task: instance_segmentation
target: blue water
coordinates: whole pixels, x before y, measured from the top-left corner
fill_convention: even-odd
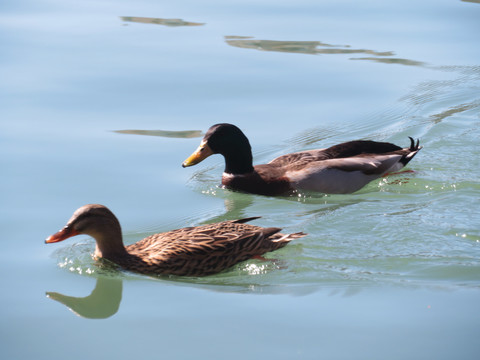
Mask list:
[[[0,36],[3,50],[0,59],[0,205],[1,253],[0,347],[5,358],[63,359],[151,357],[233,359],[253,358],[352,359],[477,359],[478,353],[480,278],[480,171],[480,90],[479,1],[363,2],[349,1],[172,1],[16,1],[4,1],[0,6]],[[94,240],[82,235],[58,244],[44,245],[44,239],[64,225],[75,209],[86,203],[105,203],[120,219],[126,244],[151,234],[175,228],[249,216],[262,216],[255,225],[283,227],[288,232],[303,231],[310,235],[266,256],[273,261],[249,260],[223,273],[205,278],[151,278],[99,266],[91,257]],[[180,165],[197,146],[204,131],[217,122],[233,122],[248,134],[256,163],[264,163],[284,153],[328,146],[352,139],[374,139],[408,146],[408,136],[419,138],[424,147],[408,167],[411,172],[376,180],[354,195],[305,194],[299,197],[273,198],[232,192],[219,188],[224,159],[215,155],[195,167],[184,169]]]

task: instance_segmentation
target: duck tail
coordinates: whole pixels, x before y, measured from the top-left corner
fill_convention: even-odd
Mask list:
[[[292,240],[303,237],[307,235],[307,233],[299,232],[295,233],[287,234],[278,234],[283,236],[277,239],[273,239],[272,242],[289,242]]]
[[[410,141],[410,146],[408,149],[409,151],[400,161],[404,166],[408,164],[413,158],[413,157],[424,147],[419,145],[419,140],[418,138],[415,143],[415,140],[411,137],[409,137]]]
[[[233,220],[233,223],[244,223],[257,219],[261,218],[261,216],[257,216],[255,217],[244,218],[242,219]]]
[[[409,136],[408,138],[409,138],[411,143],[409,149],[410,151],[414,152],[418,152],[424,146],[419,146],[419,139],[417,139],[416,143],[415,141],[412,137]]]
[[[293,233],[291,234],[284,234],[277,232],[279,233],[274,233],[273,236],[263,239],[267,240],[264,244],[266,250],[269,251],[275,250],[281,248],[285,246],[292,240],[305,236],[306,234],[302,232]],[[265,230],[275,230],[279,231],[281,229],[271,228]]]

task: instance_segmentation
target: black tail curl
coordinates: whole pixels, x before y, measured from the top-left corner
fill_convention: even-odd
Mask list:
[[[413,152],[413,151],[417,151],[421,149],[422,147],[423,146],[419,146],[419,140],[418,138],[415,144],[415,140],[411,137],[409,135],[408,139],[409,138],[411,142],[409,150]]]
[[[417,139],[416,143],[415,141],[412,137],[409,137],[411,143],[409,149],[410,153],[404,155],[400,161],[404,166],[408,164],[409,161],[413,159],[413,158],[422,147],[422,146],[419,145],[419,139]]]

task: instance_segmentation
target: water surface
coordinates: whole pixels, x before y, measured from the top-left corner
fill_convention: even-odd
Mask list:
[[[480,132],[480,47],[478,41],[480,6],[476,1],[369,2],[341,1],[259,1],[158,3],[154,1],[31,1],[4,1],[0,18],[2,44],[0,98],[1,231],[3,248],[1,254],[0,346],[8,358],[84,359],[90,356],[131,357],[211,358],[400,359],[408,358],[475,359],[478,355],[480,260],[479,202]],[[271,261],[249,260],[223,273],[206,278],[144,277],[99,264],[90,258],[95,242],[83,235],[59,244],[45,245],[42,240],[63,226],[75,209],[86,203],[103,203],[113,210],[121,221],[126,244],[169,229],[243,217],[263,216],[254,224],[310,234],[267,256]],[[223,168],[222,157],[214,156],[195,167],[183,169],[180,164],[195,149],[209,125],[228,121],[242,128],[252,143],[255,163],[266,162],[284,153],[324,147],[352,139],[374,139],[408,146],[408,135],[419,139],[424,147],[409,165],[409,172],[377,180],[353,195],[302,194],[297,197],[272,198],[226,191],[218,186]]]

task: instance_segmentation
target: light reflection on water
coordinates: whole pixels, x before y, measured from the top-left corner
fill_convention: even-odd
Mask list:
[[[328,54],[332,55],[337,54],[368,54],[378,56],[391,56],[395,54],[391,51],[381,52],[364,49],[351,49],[351,45],[334,45],[317,41],[289,41],[267,40],[257,40],[250,37],[230,36],[226,36],[225,39],[226,43],[232,46],[241,48],[262,50],[265,51],[270,51],[296,53],[309,54]]]
[[[132,17],[124,16],[120,17],[122,21],[127,22],[133,22],[147,24],[151,24],[162,25],[171,27],[186,26],[199,26],[206,25],[203,23],[191,22],[185,21],[181,19],[164,19],[160,18],[140,17]]]
[[[169,131],[165,130],[115,130],[116,133],[125,134],[139,135],[156,136],[174,138],[195,138],[203,136],[202,131],[196,130]]]

